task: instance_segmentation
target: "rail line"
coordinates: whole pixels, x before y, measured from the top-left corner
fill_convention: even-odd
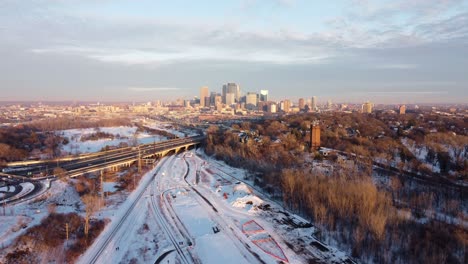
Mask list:
[[[137,197],[132,203],[128,209],[120,220],[117,224],[117,225],[111,232],[108,237],[104,240],[103,244],[92,258],[90,262],[91,263],[98,263],[97,261],[107,247],[110,242],[114,237],[117,232],[118,232],[125,221],[131,213],[135,207],[136,205],[141,199],[147,188],[155,179],[155,177],[159,172],[165,163],[166,163],[167,159],[165,159],[161,161],[161,163],[157,165],[159,166],[154,173],[151,178],[143,189],[138,195]]]
[[[191,256],[191,262],[189,259],[186,255],[183,248],[179,245],[178,241],[170,229],[158,205],[160,200],[156,200],[156,196],[154,192],[157,188],[159,190],[160,196],[159,194],[159,199],[163,199],[163,192],[161,192],[161,186],[156,187],[156,183],[155,179],[152,183],[153,187],[151,191],[150,199],[154,212],[156,219],[159,223],[160,225],[163,229],[170,241],[173,245],[176,251],[181,258],[181,262],[189,264],[194,262],[193,258]]]

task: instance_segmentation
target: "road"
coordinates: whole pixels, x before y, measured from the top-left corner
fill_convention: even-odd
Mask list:
[[[193,137],[181,138],[149,144],[144,144],[137,147],[127,148],[122,148],[117,151],[106,151],[93,154],[86,158],[80,157],[72,160],[70,157],[64,158],[65,162],[59,164],[58,160],[52,161],[43,161],[30,166],[17,167],[13,168],[9,167],[5,169],[8,173],[0,173],[0,177],[7,179],[15,179],[19,181],[31,181],[36,187],[40,187],[39,181],[55,176],[48,176],[37,178],[32,178],[27,175],[34,175],[58,166],[66,170],[66,176],[71,177],[79,176],[87,173],[99,171],[103,169],[127,163],[132,163],[146,157],[154,156],[156,153],[160,153],[172,149],[193,144],[194,145],[199,143],[203,140],[204,136],[195,136]],[[41,190],[40,189],[31,192],[31,196]],[[29,197],[21,197],[26,199]]]
[[[195,136],[193,137],[181,138],[164,141],[148,144],[143,144],[136,147],[131,147],[121,148],[116,150],[106,151],[95,153],[86,157],[66,157],[61,159],[40,161],[34,163],[30,165],[10,167],[5,168],[5,173],[19,176],[26,176],[35,175],[46,172],[50,172],[54,168],[59,167],[65,169],[68,174],[78,174],[82,172],[86,172],[93,168],[97,170],[127,161],[132,162],[139,159],[139,157],[144,158],[165,150],[190,144],[200,143],[204,136]]]

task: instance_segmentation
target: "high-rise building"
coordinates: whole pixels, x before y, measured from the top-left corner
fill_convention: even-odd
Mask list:
[[[314,96],[312,98],[310,107],[312,111],[316,111],[317,109],[317,98],[318,97]]]
[[[235,94],[233,93],[226,93],[225,100],[225,104],[229,106],[233,105],[234,103],[235,105]]]
[[[216,106],[217,104],[221,104],[222,102],[222,96],[220,94],[216,94],[215,98],[214,99],[214,104],[212,105]]]
[[[362,113],[372,113],[372,110],[373,106],[371,102],[368,101],[366,102],[362,105]]]
[[[202,107],[209,106],[209,99],[206,103],[206,99],[207,97],[209,98],[209,93],[208,86],[204,86],[200,88],[200,106]]]
[[[315,121],[310,127],[310,145],[311,151],[314,151],[319,149],[320,147],[320,127]]]
[[[304,98],[300,98],[298,104],[298,106],[300,110],[304,110],[305,106],[305,102]]]
[[[261,111],[266,111],[264,112],[268,111],[268,102],[259,101],[257,105],[257,109]]]
[[[274,103],[272,103],[268,105],[268,112],[271,113],[276,113],[277,111],[277,105]]]
[[[269,91],[267,90],[260,90],[260,101],[262,102],[266,102],[268,101],[268,97]]]
[[[406,106],[405,105],[401,105],[399,108],[399,114],[402,115],[406,113]]]
[[[209,102],[210,106],[215,106],[215,100],[216,92],[211,92],[210,95]]]
[[[248,110],[252,110],[256,109],[257,105],[257,101],[258,97],[257,93],[253,93],[249,92],[246,96],[246,107]]]
[[[333,101],[329,100],[327,102],[327,109],[331,109],[333,105],[332,106],[332,102]]]
[[[223,103],[228,104],[226,99],[227,94],[230,93],[234,94],[235,101],[238,102],[240,101],[240,86],[234,83],[228,83],[224,85],[223,86],[222,93],[223,99]]]
[[[283,112],[287,112],[286,113],[290,111],[291,105],[291,101],[289,100],[285,100],[281,102],[280,107],[281,105],[281,109]]]

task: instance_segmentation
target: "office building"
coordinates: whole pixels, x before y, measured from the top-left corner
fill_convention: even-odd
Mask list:
[[[257,107],[257,103],[258,97],[257,93],[253,93],[249,92],[246,96],[246,109],[251,110],[255,110]]]
[[[224,85],[223,86],[222,93],[223,99],[223,103],[228,104],[227,99],[227,94],[230,93],[234,94],[234,96],[235,102],[239,102],[241,94],[240,93],[240,86],[234,83],[228,83]]]
[[[399,114],[402,115],[406,113],[406,106],[405,105],[401,105],[399,108]]]
[[[298,104],[298,106],[300,110],[304,110],[305,108],[305,102],[304,98],[300,98]]]
[[[260,90],[260,100],[258,100],[262,102],[266,102],[268,101],[268,97],[269,91],[267,90]]]
[[[362,105],[362,113],[372,113],[372,110],[373,106],[371,102],[368,101],[366,102]]]
[[[216,94],[216,96],[215,96],[213,105],[215,106],[219,104],[222,104],[222,96],[220,94]]]
[[[291,101],[289,100],[285,100],[281,102],[280,105],[282,111],[286,113],[288,113],[290,111],[291,105]]]
[[[268,112],[271,113],[276,113],[277,111],[277,105],[273,103],[272,103],[268,105]]]
[[[317,106],[317,98],[318,97],[314,96],[312,98],[310,107],[312,111],[316,111],[318,109]]]
[[[200,88],[200,107],[202,107],[209,106],[209,91],[207,86],[204,86]],[[207,99],[208,97],[208,102],[207,102],[206,98]]]
[[[209,102],[210,106],[214,106],[215,104],[215,100],[216,92],[211,92],[210,95]]]
[[[230,106],[236,103],[235,98],[235,94],[233,93],[226,93],[225,98],[225,104],[229,106]]]

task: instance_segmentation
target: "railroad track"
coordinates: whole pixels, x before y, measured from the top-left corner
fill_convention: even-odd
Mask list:
[[[153,187],[150,197],[151,203],[156,219],[166,234],[170,241],[172,243],[182,262],[187,264],[194,263],[193,257],[188,258],[185,253],[185,248],[182,248],[177,239],[171,230],[168,224],[164,218],[160,210],[159,203],[163,198],[164,192],[161,192],[161,185],[156,186],[156,182],[154,179],[152,183]],[[160,195],[155,195],[154,191],[158,189]],[[155,199],[159,196],[159,200]]]
[[[155,181],[155,178],[167,160],[168,159],[165,159],[161,161],[161,162],[151,178],[143,189],[138,195],[137,197],[132,203],[128,209],[122,217],[115,228],[113,229],[109,235],[104,241],[97,252],[96,253],[91,259],[92,260],[88,263],[99,263],[98,260],[99,258],[105,250],[116,234],[120,229],[137,204],[141,199],[141,198],[150,184]]]

